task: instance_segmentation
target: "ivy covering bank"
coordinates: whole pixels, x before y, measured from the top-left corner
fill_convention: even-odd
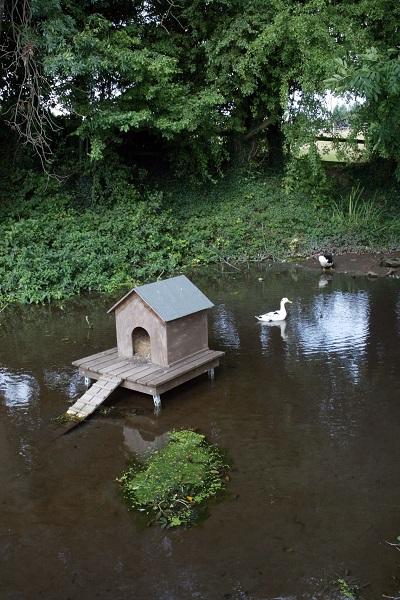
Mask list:
[[[199,515],[199,508],[203,507],[207,500],[213,497],[224,488],[224,477],[227,467],[220,451],[206,441],[204,436],[189,430],[183,430],[170,433],[168,444],[162,449],[154,453],[147,461],[145,465],[140,465],[129,468],[119,479],[125,496],[132,508],[145,512],[152,521],[156,521],[163,527],[190,526]]]
[[[232,175],[202,187],[179,184],[160,187],[152,191],[140,189],[128,180],[124,172],[116,170],[112,176],[106,174],[95,201],[68,183],[58,183],[43,176],[32,173],[14,174],[15,181],[12,188],[0,190],[0,300],[2,305],[10,302],[37,303],[66,298],[89,291],[110,292],[174,273],[225,260],[229,261],[279,259],[308,254],[316,250],[328,248],[332,251],[398,247],[400,232],[398,213],[398,195],[396,189],[378,195],[365,186],[351,187],[340,195],[313,200],[304,192],[285,192],[281,175],[260,176]]]

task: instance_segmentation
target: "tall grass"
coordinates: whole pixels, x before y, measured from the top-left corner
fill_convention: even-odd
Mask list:
[[[366,199],[364,196],[364,189],[358,184],[352,187],[348,195],[344,199],[342,196],[341,201],[333,202],[333,220],[342,227],[349,228],[368,227],[376,231],[384,227],[384,208],[377,205],[375,199]]]

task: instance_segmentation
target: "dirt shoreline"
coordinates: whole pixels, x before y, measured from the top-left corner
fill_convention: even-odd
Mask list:
[[[346,253],[334,256],[334,263],[335,267],[331,272],[344,273],[357,276],[362,275],[367,275],[373,277],[389,277],[400,278],[400,267],[395,268],[383,265],[383,259],[393,258],[400,259],[400,251],[386,253],[380,252],[356,253]],[[315,270],[322,271],[318,261],[318,255],[315,255],[298,262],[301,266]]]

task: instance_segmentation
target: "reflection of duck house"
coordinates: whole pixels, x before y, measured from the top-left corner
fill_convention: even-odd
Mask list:
[[[108,379],[108,388],[120,386],[152,395],[157,409],[160,403],[160,394],[207,371],[212,377],[214,367],[218,365],[223,352],[209,350],[208,345],[208,335],[207,312],[213,305],[207,297],[185,276],[180,276],[133,288],[107,312],[114,312],[116,321],[117,347],[74,362],[80,368],[80,372],[90,379]],[[76,412],[69,410],[70,414],[79,414]]]

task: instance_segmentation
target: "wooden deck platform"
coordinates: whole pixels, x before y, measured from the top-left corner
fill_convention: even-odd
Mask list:
[[[108,380],[112,382],[119,381],[113,388],[119,386],[147,394],[152,395],[157,412],[161,406],[160,395],[165,392],[181,384],[206,372],[212,377],[214,373],[213,369],[219,365],[220,358],[224,355],[224,352],[211,350],[203,350],[168,367],[162,367],[140,358],[121,358],[118,354],[117,348],[113,348],[75,361],[72,364],[78,367],[81,374],[92,380],[101,380],[105,385]],[[102,396],[100,388],[92,398],[88,396],[89,404],[95,405],[93,411],[107,396],[98,402]],[[86,393],[77,403],[84,400]],[[110,382],[110,390],[107,395],[112,392]],[[86,394],[90,395],[90,388]],[[75,409],[76,404],[71,409]]]

